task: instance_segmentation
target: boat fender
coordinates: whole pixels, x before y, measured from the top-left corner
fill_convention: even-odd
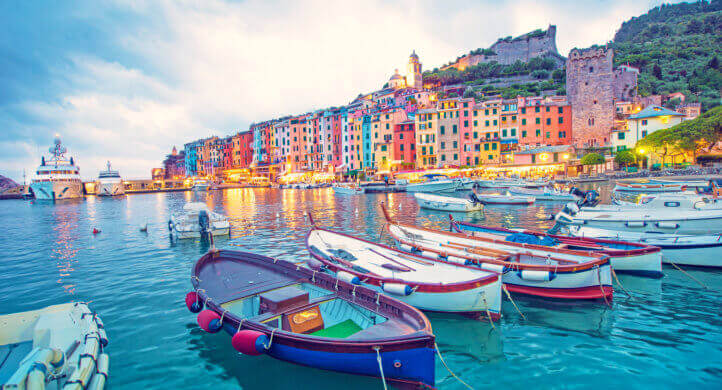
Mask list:
[[[99,329],[98,332],[99,340],[102,346],[102,347],[106,347],[108,344],[108,340],[107,335],[104,329]]]
[[[168,229],[169,231],[173,231],[174,224],[173,224],[172,220],[169,220],[168,223]]]
[[[437,253],[430,251],[426,251],[422,250],[420,253],[421,256],[429,258],[437,258]]]
[[[94,316],[95,321],[98,328],[103,329],[104,327],[104,325],[102,321],[98,316]]]
[[[679,228],[679,224],[672,222],[663,222],[661,221],[656,223],[656,226],[659,228],[671,229],[675,229]]]
[[[197,317],[197,322],[200,327],[205,331],[209,333],[215,333],[219,331],[222,327],[221,319],[220,315],[212,310],[205,310],[201,311]]]
[[[517,273],[520,278],[524,280],[531,281],[550,281],[554,279],[556,275],[549,271],[525,270],[521,270],[517,272]]]
[[[413,253],[414,249],[412,246],[405,244],[399,244],[399,248],[404,251],[408,252]]]
[[[410,285],[395,283],[382,283],[382,290],[387,293],[397,295],[403,296],[407,296],[411,294],[413,290]]]
[[[185,301],[186,305],[189,311],[196,313],[200,312],[203,308],[203,303],[200,299],[196,291],[192,291],[186,294]]]
[[[264,333],[252,330],[241,330],[234,334],[232,338],[232,345],[237,351],[246,355],[256,356],[266,352],[269,339]]]
[[[318,270],[322,268],[323,267],[323,263],[313,258],[310,258],[306,260],[307,264],[310,268],[314,270]]]
[[[336,275],[337,279],[346,282],[356,285],[360,285],[360,281],[359,277],[353,274],[343,271],[338,271]]]
[[[92,234],[93,233],[95,235],[99,234],[100,232],[101,234],[101,230],[97,229],[98,228],[93,228]]]
[[[437,259],[443,261],[447,261],[448,255],[449,254],[443,253],[438,253],[437,255]]]
[[[624,224],[628,227],[644,227],[647,225],[646,222],[642,221],[629,221]]]
[[[109,356],[103,352],[98,358],[96,370],[96,375],[94,375],[88,385],[87,390],[102,390],[105,386],[106,381],[107,383],[109,364]]]
[[[499,273],[504,273],[505,271],[505,267],[504,265],[489,263],[484,262],[480,264],[480,268],[484,270]]]
[[[451,255],[446,258],[446,261],[456,264],[467,265],[471,262],[467,259],[455,256],[451,256]]]

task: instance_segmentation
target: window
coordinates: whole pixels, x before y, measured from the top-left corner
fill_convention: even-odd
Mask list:
[[[445,161],[446,160],[446,156],[447,155],[443,154],[441,156],[441,161]]]
[[[559,124],[563,124],[563,117],[558,117],[558,122]]]
[[[458,148],[458,143],[457,141],[453,141],[453,148]]]
[[[399,146],[399,150],[403,152],[404,150],[404,144],[400,144]]]
[[[536,129],[535,134],[536,137],[540,137],[541,136],[541,132],[540,129]]]
[[[465,120],[464,123],[464,127],[468,127],[469,125],[469,124],[468,120]]]
[[[502,137],[507,137],[507,131],[508,130],[504,129],[502,131]]]
[[[485,111],[485,115],[488,116],[489,115],[489,111],[487,108]]]
[[[479,164],[479,160],[478,156],[474,158],[474,164],[477,165]]]
[[[489,127],[490,123],[487,119],[485,122],[485,127]]]
[[[475,110],[473,112],[473,116],[477,116],[478,112],[479,111]]]
[[[648,121],[646,120],[642,120],[641,123],[644,127],[645,126],[648,124]]]
[[[526,120],[524,117],[521,121],[522,126],[523,125],[526,125]]]
[[[551,125],[551,118],[547,118],[546,121],[546,125]]]
[[[625,138],[625,133],[623,132],[619,132],[618,135],[618,139],[620,140],[624,140]]]
[[[560,131],[558,135],[560,139],[566,138],[566,132],[564,131]]]
[[[531,157],[531,162],[534,163],[536,162],[536,155],[532,154]]]
[[[486,143],[484,145],[484,150],[487,151],[489,150],[489,145],[490,144]]]
[[[641,132],[641,134],[642,138],[646,137],[647,133],[647,131],[645,130]]]
[[[496,126],[498,125],[498,122],[495,118],[493,121],[493,125]]]
[[[491,149],[493,150],[497,150],[498,146],[498,144],[496,143],[492,143],[492,145]]]
[[[493,155],[488,155],[488,160],[493,160]]]
[[[478,126],[478,121],[476,120],[473,121],[473,126],[476,127]]]
[[[522,114],[526,114],[526,108],[522,108],[521,111]]]
[[[541,107],[537,106],[535,108],[535,113],[539,113],[540,112],[540,108]]]
[[[535,124],[539,124],[541,123],[541,119],[537,117],[536,119],[535,117]]]
[[[593,65],[592,67],[591,65],[589,68],[589,73],[593,73],[594,69]]]
[[[495,107],[492,111],[492,112],[494,115],[497,114],[497,110]]]
[[[457,134],[458,130],[457,129],[457,125],[454,124],[452,127],[452,132],[453,134]]]
[[[399,133],[399,139],[402,140],[403,140],[403,133]]]
[[[440,134],[443,135],[445,134],[445,126],[440,126]]]
[[[445,142],[441,142],[440,144],[440,148],[443,149],[445,149]]]
[[[527,133],[526,130],[522,130],[521,135],[522,138],[526,138],[527,137]]]
[[[549,139],[550,137],[550,133],[548,130],[546,133],[546,138]]]
[[[465,109],[464,114],[463,116],[467,117],[468,115],[468,110],[466,110]],[[465,103],[465,107],[467,104],[468,103]]]
[[[512,128],[510,131],[510,135],[513,137],[516,136],[516,129]]]
[[[563,113],[563,107],[558,107],[558,113],[561,114]]]

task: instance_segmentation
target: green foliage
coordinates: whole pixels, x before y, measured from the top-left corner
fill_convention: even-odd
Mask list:
[[[633,165],[636,161],[636,156],[632,151],[628,150],[623,150],[618,152],[615,156],[614,161],[620,166],[626,166]]]
[[[463,95],[464,98],[468,98],[473,97],[475,96],[473,88],[469,87],[467,87],[464,92]]]
[[[460,71],[455,68],[450,68],[446,70],[436,70],[429,72],[424,72],[423,76],[425,82],[433,84],[446,85],[465,83],[472,85],[484,84],[486,80],[503,77],[529,75],[536,71],[547,71],[547,77],[549,72],[557,68],[557,64],[554,59],[546,57],[535,57],[526,62],[517,61],[513,64],[503,65],[495,61],[487,63],[482,63],[465,68],[464,71]]]
[[[681,92],[688,96],[688,102],[700,102],[704,111],[718,104],[722,87],[722,72],[720,72],[718,55],[722,54],[722,1],[714,0],[660,6],[652,9],[648,13],[624,22],[615,36],[612,46],[615,51],[615,65],[629,64],[640,69],[638,92],[643,96],[676,92]]]
[[[601,154],[595,153],[589,153],[582,157],[580,161],[581,165],[598,165],[606,163],[604,158]]]

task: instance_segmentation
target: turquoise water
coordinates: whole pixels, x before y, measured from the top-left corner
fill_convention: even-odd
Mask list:
[[[331,189],[303,190],[235,189],[202,194],[184,193],[137,194],[115,199],[90,198],[60,203],[1,201],[0,214],[5,233],[1,237],[0,314],[35,309],[72,300],[87,301],[100,314],[108,330],[111,361],[109,389],[305,389],[334,388],[357,389],[382,388],[381,380],[334,373],[293,365],[265,357],[243,357],[233,351],[227,334],[208,335],[198,329],[194,315],[187,311],[182,299],[190,287],[190,267],[208,248],[193,240],[170,242],[167,226],[168,215],[190,200],[200,200],[232,218],[232,237],[217,239],[218,247],[252,251],[288,259],[307,259],[303,238],[309,227],[303,213],[313,211],[319,224],[378,240],[382,220],[377,203],[385,201],[399,220],[448,229],[447,213],[419,210],[410,194],[335,196]],[[711,288],[706,291],[677,270],[666,268],[663,280],[619,276],[635,299],[630,299],[617,289],[612,308],[593,302],[554,302],[520,297],[515,300],[528,320],[523,320],[508,300],[503,305],[504,318],[493,329],[488,323],[455,316],[429,315],[439,346],[452,370],[476,388],[597,388],[615,386],[642,388],[720,388],[722,381],[722,271],[688,271]],[[538,203],[530,207],[487,206],[484,213],[458,214],[456,218],[503,226],[550,227],[550,221],[539,220],[563,206],[558,203]],[[463,389],[437,360],[437,387]],[[139,225],[149,223],[148,233],[140,232]],[[95,236],[90,232],[96,227],[103,231]]]

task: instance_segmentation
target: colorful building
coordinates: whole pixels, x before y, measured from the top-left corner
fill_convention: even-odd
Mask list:
[[[393,154],[392,167],[396,167],[397,170],[412,169],[415,167],[416,159],[415,141],[416,137],[415,128],[415,121],[405,121],[395,125],[392,143],[393,149]]]
[[[638,141],[657,130],[664,129],[671,127],[682,122],[685,115],[681,113],[656,105],[650,105],[635,114],[628,116],[626,128],[615,129],[612,134],[612,146],[615,151],[629,149],[633,149]]]

